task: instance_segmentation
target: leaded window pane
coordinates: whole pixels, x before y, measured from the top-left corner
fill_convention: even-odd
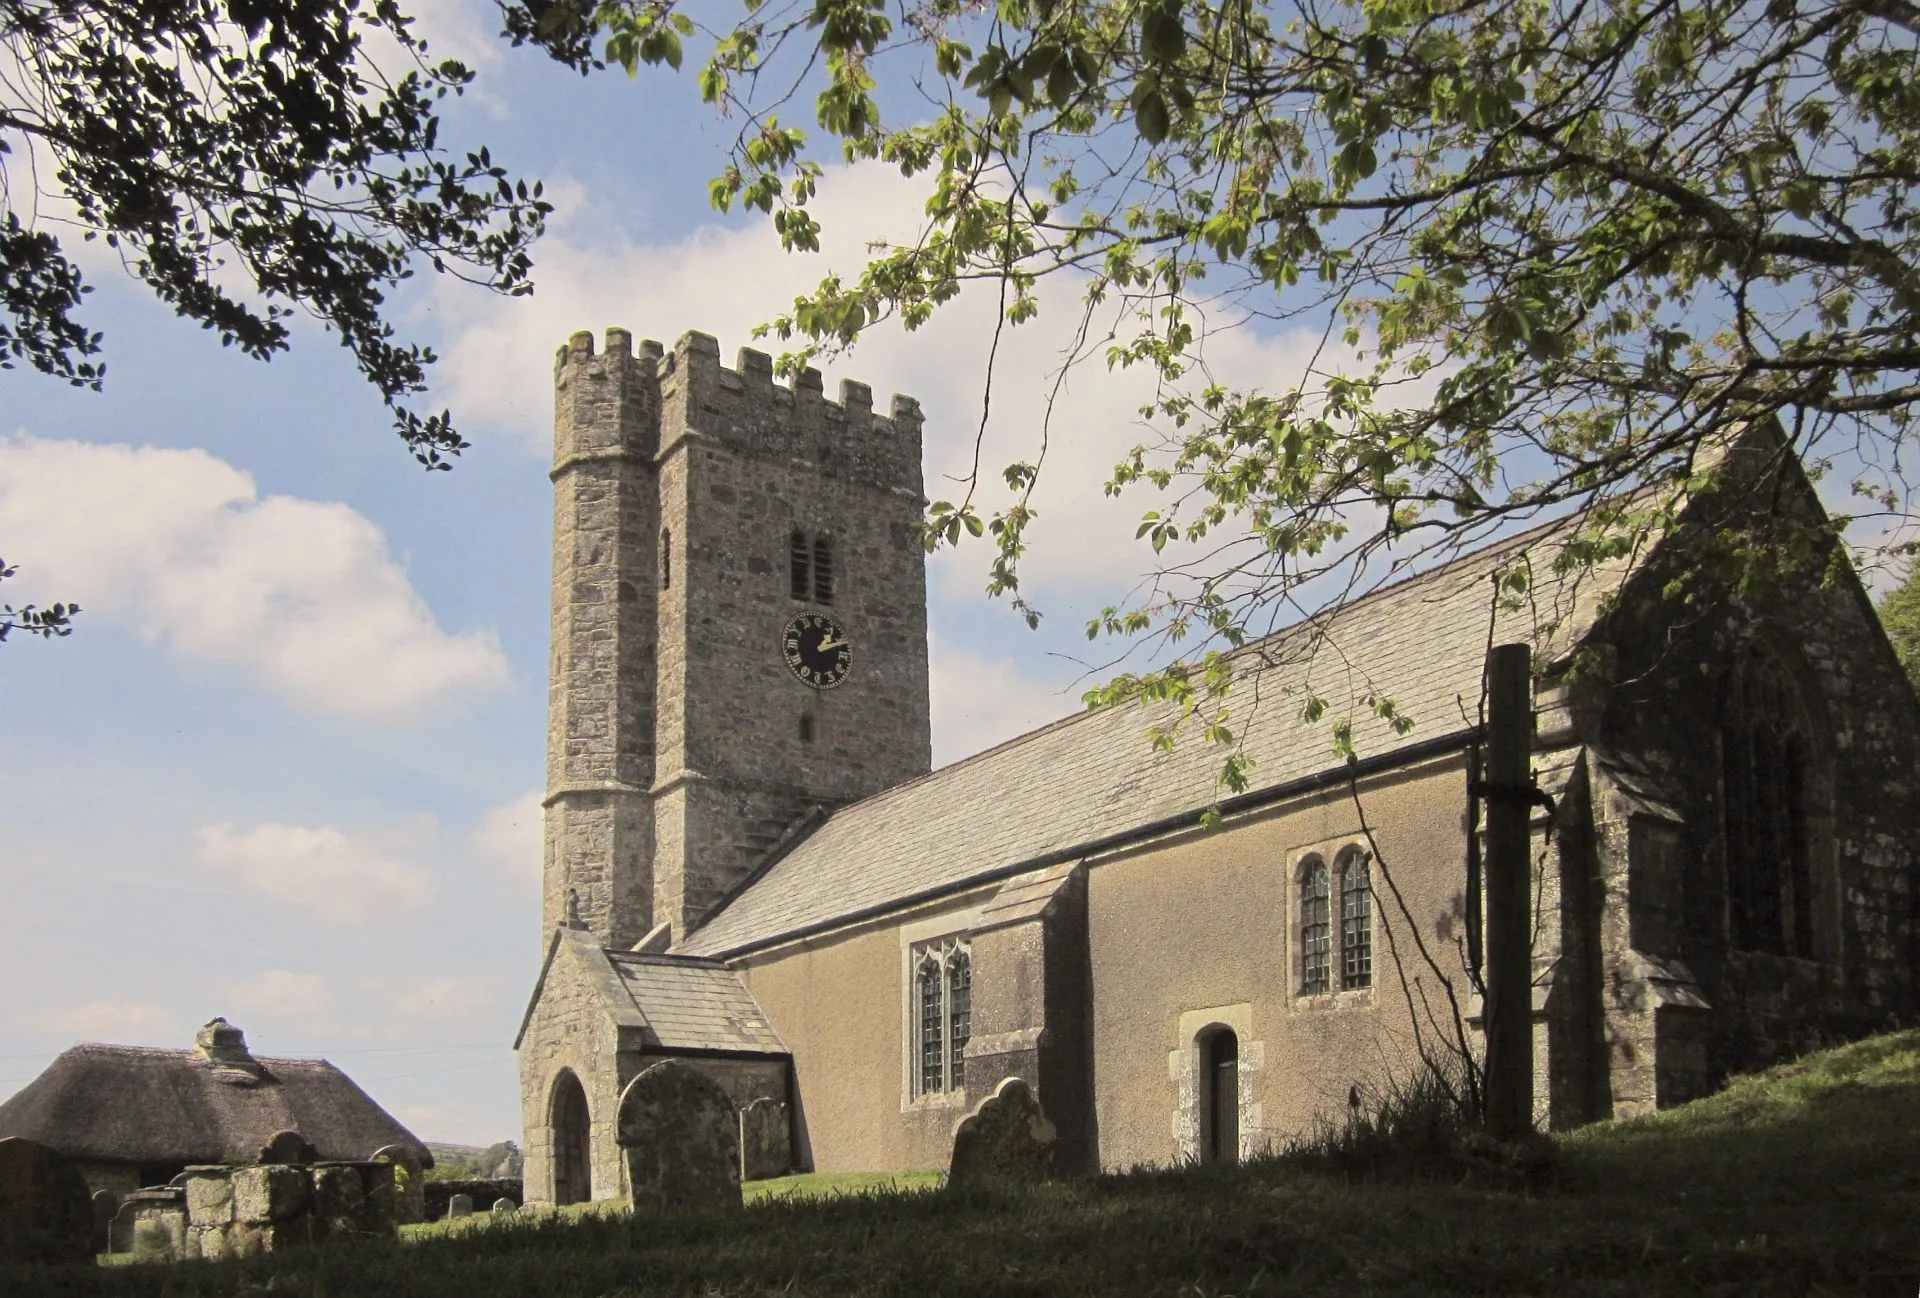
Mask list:
[[[944,1061],[943,1036],[942,971],[938,961],[930,957],[920,965],[918,976],[921,1050],[920,1061],[920,1091],[925,1095],[945,1090],[943,1067]]]
[[[948,969],[948,997],[949,1049],[948,1084],[950,1089],[960,1089],[964,1084],[964,1052],[970,1036],[970,1009],[971,977],[970,954],[960,949],[950,957]]]
[[[1322,993],[1331,989],[1329,873],[1324,863],[1315,859],[1303,875],[1301,886],[1301,943],[1302,991],[1307,994]]]
[[[1341,899],[1342,903],[1342,965],[1341,984],[1344,990],[1371,986],[1371,911],[1370,858],[1363,853],[1355,853],[1342,871]]]

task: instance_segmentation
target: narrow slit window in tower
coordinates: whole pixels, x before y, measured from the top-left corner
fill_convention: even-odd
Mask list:
[[[807,744],[813,743],[815,738],[815,723],[812,714],[803,714],[799,720],[798,734],[801,742]]]
[[[670,529],[662,528],[660,542],[661,574],[661,590],[670,589],[672,579],[672,538]]]

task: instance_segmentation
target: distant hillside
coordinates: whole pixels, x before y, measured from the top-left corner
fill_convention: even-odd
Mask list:
[[[435,1179],[449,1179],[518,1177],[522,1175],[523,1155],[515,1142],[503,1141],[483,1148],[449,1143],[426,1142],[436,1161],[431,1176]]]

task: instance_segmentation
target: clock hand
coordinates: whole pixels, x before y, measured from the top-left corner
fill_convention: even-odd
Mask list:
[[[844,640],[823,640],[820,644],[815,647],[817,651],[823,652],[839,648],[845,646],[848,642]]]

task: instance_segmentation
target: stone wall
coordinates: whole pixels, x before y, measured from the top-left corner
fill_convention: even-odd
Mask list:
[[[176,1257],[218,1260],[343,1239],[391,1236],[397,1232],[400,1205],[391,1162],[321,1162],[305,1165],[269,1164],[244,1167],[190,1167],[183,1176],[184,1185],[137,1191],[123,1203],[109,1231],[109,1250],[118,1253],[162,1253]]]
[[[1595,788],[1596,869],[1607,882],[1602,945],[1581,990],[1602,1017],[1612,1088],[1592,1116],[1633,1112],[1717,1088],[1727,1077],[1910,1019],[1920,1008],[1913,979],[1920,954],[1914,876],[1920,840],[1920,708],[1851,569],[1811,566],[1741,590],[1718,555],[1727,537],[1753,533],[1755,500],[1802,524],[1814,519],[1810,491],[1796,470],[1763,463],[1696,510],[1694,528],[1670,540],[1647,571],[1635,578],[1596,635],[1584,732],[1604,760],[1615,754],[1613,774]],[[1808,835],[1813,850],[1814,946],[1804,955],[1740,949],[1730,914],[1723,734],[1732,717],[1734,667],[1756,642],[1786,667],[1814,726]]]
[[[930,764],[924,553],[916,537],[921,508],[921,413],[911,398],[895,397],[890,416],[875,415],[866,385],[844,382],[838,403],[825,399],[817,371],[776,386],[766,354],[742,349],[736,370],[721,366],[715,339],[690,332],[669,351],[612,329],[601,353],[590,334],[576,334],[556,360],[554,583],[543,933],[574,921],[612,947],[627,948],[660,921],[683,934],[810,808],[860,798],[925,772]],[[853,675],[839,689],[816,691],[793,679],[781,656],[781,630],[795,613],[828,612],[854,645]],[[831,543],[835,588],[825,604],[791,595],[787,546],[795,528]]]

